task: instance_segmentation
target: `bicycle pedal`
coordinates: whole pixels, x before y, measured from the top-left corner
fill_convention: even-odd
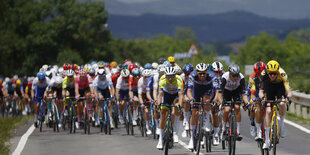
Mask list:
[[[242,137],[236,137],[238,138],[235,140],[240,141],[244,138]]]

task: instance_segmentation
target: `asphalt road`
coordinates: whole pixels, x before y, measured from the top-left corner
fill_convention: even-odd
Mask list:
[[[157,140],[153,140],[152,137],[142,137],[138,128],[135,126],[135,135],[133,136],[125,134],[125,130],[122,125],[121,128],[112,130],[112,135],[106,135],[100,132],[99,128],[91,128],[91,134],[86,136],[82,130],[78,130],[76,134],[71,134],[67,131],[62,130],[58,133],[53,132],[53,130],[44,126],[42,133],[37,128],[30,136],[21,154],[26,155],[47,154],[45,155],[54,154],[71,155],[84,154],[95,154],[132,155],[143,154],[154,155],[163,154],[164,152],[156,149]],[[280,139],[280,142],[278,146],[278,154],[282,155],[297,154],[310,154],[310,147],[306,147],[310,144],[310,135],[291,126],[286,124],[287,137]],[[254,138],[250,136],[249,125],[249,120],[246,113],[242,112],[242,124],[241,133],[244,137],[242,141],[237,143],[237,147],[236,154],[243,155],[255,155],[260,153]],[[179,136],[182,142],[176,144],[169,154],[182,155],[189,155],[194,154],[180,144],[184,144],[187,146],[189,139],[187,138],[184,139]],[[21,137],[32,124],[31,120],[28,124],[23,126],[16,130],[14,138],[10,141],[11,145],[11,151],[14,151]],[[212,147],[212,152],[207,154],[221,155],[228,154],[227,150],[222,150],[221,145]],[[204,149],[202,153],[206,154]]]

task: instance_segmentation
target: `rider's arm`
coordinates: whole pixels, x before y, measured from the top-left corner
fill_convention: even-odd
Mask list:
[[[218,96],[219,104],[222,104],[223,102],[223,92],[225,88],[225,86],[227,82],[225,78],[222,78],[221,82],[221,86],[220,87]]]
[[[162,101],[163,92],[164,91],[160,90],[159,91],[158,97],[157,101],[158,101],[157,103],[158,105],[163,102]]]
[[[177,74],[178,80],[177,78],[178,92],[178,96],[179,100],[178,101],[178,105],[180,105],[181,107],[183,100],[183,89],[184,91],[183,83],[183,79],[179,76]]]
[[[245,93],[245,80],[243,77],[240,81],[240,84],[242,95],[243,100],[245,104],[247,104],[249,100],[248,101],[248,97]]]
[[[75,94],[76,96],[80,96],[79,91],[79,84],[80,78],[78,75],[75,79]]]

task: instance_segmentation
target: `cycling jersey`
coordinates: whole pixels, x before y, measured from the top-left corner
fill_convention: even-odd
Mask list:
[[[113,85],[113,83],[111,79],[111,76],[107,75],[106,76],[103,81],[102,79],[101,81],[101,77],[100,79],[98,75],[96,78],[95,78],[93,83],[94,87],[94,88],[101,89],[101,90],[108,89],[109,85],[111,88]]]
[[[248,85],[246,91],[246,95],[250,96],[250,94],[255,95],[257,97],[258,97],[260,84],[260,77],[255,74],[257,73],[253,72],[249,77]]]
[[[129,82],[128,81],[129,85],[129,90],[134,92],[134,95],[137,96],[138,90],[138,80],[139,80],[141,76],[140,77],[136,79],[134,76],[130,75]]]
[[[265,94],[266,94],[267,100],[274,100],[276,96],[278,98],[286,97],[286,91],[290,90],[290,88],[287,75],[283,69],[281,68],[279,68],[276,79],[273,81],[271,81],[265,69],[261,74],[261,79],[260,89],[264,90]]]
[[[95,79],[97,76],[98,75],[90,76],[89,74],[88,79],[89,83],[89,87],[94,87],[94,84],[93,83]]]
[[[214,92],[214,90],[219,90],[219,85],[215,80],[215,75],[212,71],[208,70],[206,75],[206,79],[202,81],[200,80],[199,79],[197,72],[192,72],[190,75],[190,77],[188,83],[188,88],[191,89],[192,89],[192,94],[196,101],[200,101],[200,97],[201,98],[206,95],[208,95],[213,96]]]
[[[184,86],[184,94],[186,94],[188,87],[188,82],[190,78],[190,76],[186,76],[185,73],[182,73],[180,76],[182,77]]]
[[[5,88],[6,92],[10,95],[14,95],[14,87],[15,87],[13,83],[10,87],[8,84],[5,84]]]
[[[15,86],[15,90],[16,94],[20,97],[22,97],[21,88],[21,86],[17,87],[19,86]]]
[[[44,94],[46,88],[50,82],[50,80],[47,76],[45,79],[42,83],[41,83],[37,77],[33,80],[32,86],[32,90],[35,91],[36,103],[40,103],[41,101],[42,100],[38,98],[42,98]]]
[[[232,81],[229,77],[229,72],[227,72],[223,74],[221,84],[221,88],[220,86],[222,93],[223,91],[223,96],[224,100],[228,101],[232,101],[230,100],[234,99],[234,101],[239,101],[241,100],[241,96],[244,92],[245,94],[245,83],[244,76],[240,73],[239,72],[238,80],[236,82]]]
[[[120,76],[117,80],[116,89],[127,90],[129,90],[129,81],[124,80],[122,76]]]
[[[80,91],[81,90],[88,89],[89,87],[88,75],[84,80],[82,80],[80,75],[78,75],[75,79],[75,87],[78,87]]]
[[[113,81],[113,86],[116,87],[117,81],[120,75],[120,72],[118,72],[114,74],[111,76],[112,83]]]
[[[62,84],[63,89],[72,88],[74,88],[74,84],[76,76],[74,75],[72,79],[71,80],[67,77],[66,76],[63,80],[63,86]]]
[[[176,94],[179,91],[183,91],[183,82],[182,78],[178,75],[176,75],[173,82],[171,84],[169,81],[166,77],[166,75],[164,75],[160,78],[159,83],[159,89],[165,92],[166,93],[172,94]]]
[[[148,80],[148,78],[142,77],[138,80],[138,94],[146,93],[146,87]]]

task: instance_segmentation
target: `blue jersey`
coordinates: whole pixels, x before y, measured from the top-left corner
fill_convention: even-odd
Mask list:
[[[151,94],[152,97],[153,93],[153,85],[154,81],[152,76],[148,78],[147,81],[146,88],[146,92]]]
[[[190,75],[190,78],[188,82],[188,88],[191,89],[192,89],[192,94],[196,101],[199,101],[204,95],[208,95],[213,96],[214,92],[214,91],[219,89],[219,85],[216,79],[216,76],[212,71],[208,70],[206,75],[206,79],[202,81],[200,81],[198,76],[197,71],[193,71]]]

